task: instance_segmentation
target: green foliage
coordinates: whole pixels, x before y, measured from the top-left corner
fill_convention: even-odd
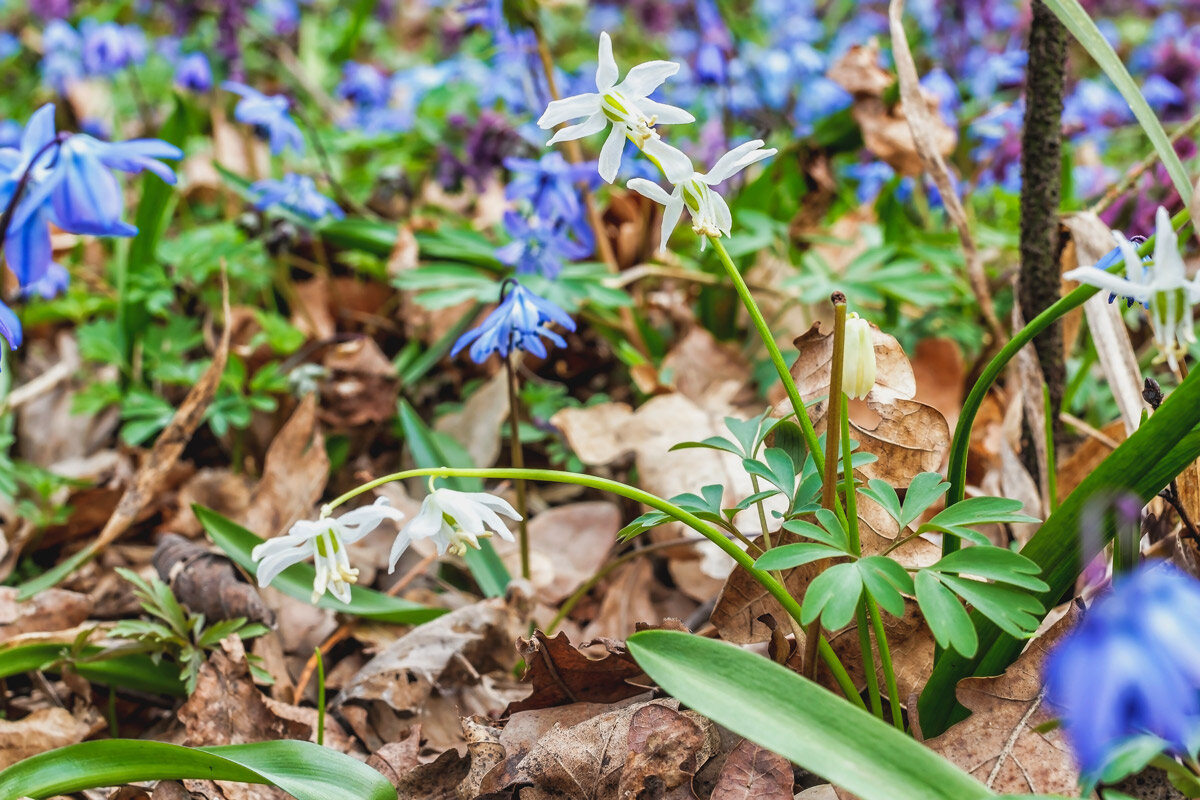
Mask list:
[[[117,567],[117,573],[134,586],[134,593],[143,609],[153,620],[119,620],[110,631],[111,637],[138,641],[148,648],[152,659],[157,660],[168,654],[180,668],[180,676],[189,695],[195,690],[200,668],[206,660],[208,651],[216,648],[222,640],[231,635],[246,639],[262,635],[269,630],[259,623],[248,623],[245,618],[235,618],[207,625],[203,614],[194,614],[179,604],[169,586],[155,576],[148,582],[131,570]],[[261,659],[248,654],[248,665],[256,680],[271,684],[274,680],[260,665]]]

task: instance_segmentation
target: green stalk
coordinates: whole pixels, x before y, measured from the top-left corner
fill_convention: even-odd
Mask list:
[[[785,586],[769,574],[754,567],[754,560],[719,530],[682,508],[653,494],[614,480],[573,472],[543,469],[463,468],[436,467],[411,469],[377,478],[344,493],[322,507],[321,516],[326,518],[339,506],[352,499],[387,483],[416,477],[497,479],[543,481],[575,485],[607,492],[641,503],[662,512],[687,525],[713,542],[752,576],[784,609],[798,624],[802,618],[802,608],[799,602],[789,594]],[[844,667],[825,638],[821,636],[819,654],[848,700],[865,707]]]
[[[504,357],[509,407],[510,441],[510,459],[513,468],[520,469],[524,467],[523,451],[519,426],[519,399],[516,373],[513,364],[514,352]],[[528,581],[531,575],[530,556],[530,546],[527,519],[528,515],[526,486],[524,480],[515,480],[514,485],[516,493],[517,511],[520,517],[518,524],[520,563],[522,577]]]
[[[972,427],[976,416],[988,391],[1017,352],[1056,320],[1079,306],[1100,290],[1083,284],[1059,300],[1025,325],[1000,351],[985,368],[966,398],[951,443],[947,478],[951,484],[947,497],[947,507],[965,499],[966,465]],[[959,549],[958,537],[946,536],[943,540],[943,555]],[[1176,230],[1190,219],[1186,208],[1171,220]],[[1138,254],[1143,256],[1152,252],[1155,237],[1151,237],[1138,248]],[[1115,272],[1124,269],[1124,263],[1118,263],[1109,270]]]
[[[856,622],[867,685],[871,712],[877,717],[883,718],[882,706],[878,678],[875,667],[870,635],[870,627],[868,622],[866,605],[868,597],[864,596],[860,601],[856,610]]]
[[[1046,451],[1047,489],[1050,513],[1057,509],[1058,503],[1055,445],[1054,437],[1053,410],[1049,387],[1043,385],[1044,432]]]
[[[323,746],[325,729],[326,699],[325,673],[322,653],[319,646],[314,649],[316,658],[317,672],[317,744]]]
[[[893,724],[899,731],[904,731],[904,725],[902,717],[896,677],[884,626],[878,607],[874,600],[868,596],[868,601],[867,605],[875,632],[876,642],[885,676]]]

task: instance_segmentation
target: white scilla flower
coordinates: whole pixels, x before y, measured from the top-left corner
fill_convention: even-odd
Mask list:
[[[347,552],[347,546],[363,538],[386,519],[398,522],[405,515],[390,506],[385,498],[379,498],[375,503],[352,510],[335,519],[306,520],[295,523],[285,535],[276,537],[256,546],[252,552],[252,559],[259,562],[256,572],[259,587],[267,587],[285,568],[313,557],[316,572],[312,598],[314,603],[327,591],[344,603],[350,602],[350,585],[357,581],[358,570],[351,567]]]
[[[1119,232],[1113,233],[1126,265],[1126,278],[1119,277],[1095,266],[1080,267],[1065,273],[1064,277],[1109,291],[1147,306],[1155,340],[1160,352],[1159,361],[1167,361],[1173,369],[1177,368],[1179,359],[1187,352],[1187,344],[1196,341],[1192,308],[1200,299],[1200,281],[1186,279],[1184,263],[1178,248],[1178,241],[1168,212],[1161,205],[1157,211],[1153,261],[1147,267],[1139,256],[1135,247]]]
[[[499,515],[518,521],[522,518],[509,503],[502,499],[483,492],[472,493],[440,488],[431,492],[423,501],[419,513],[401,529],[391,550],[389,561],[389,571],[393,570],[400,557],[411,542],[417,539],[432,539],[436,545],[439,556],[448,552],[462,556],[468,548],[479,549],[479,539],[488,537],[494,533],[508,541],[514,541],[513,536]]]
[[[845,324],[845,345],[842,378],[842,390],[849,398],[864,399],[874,387],[876,374],[876,359],[874,349],[872,330],[870,324],[855,313],[850,313]]]
[[[551,102],[538,122],[539,128],[549,129],[569,120],[585,117],[583,121],[559,130],[548,144],[578,139],[602,131],[611,121],[612,127],[599,156],[599,173],[606,182],[612,183],[618,171],[625,140],[629,137],[640,149],[660,137],[653,127],[657,124],[676,124],[694,122],[694,117],[685,110],[649,99],[649,95],[680,69],[677,63],[665,61],[651,61],[633,67],[622,82],[617,83],[619,71],[613,55],[611,39],[606,32],[601,32],[596,80],[597,93],[586,93]]]
[[[637,178],[627,182],[629,188],[664,206],[660,247],[665,250],[670,234],[678,222],[686,205],[692,218],[694,231],[701,236],[701,249],[705,247],[708,237],[730,236],[732,224],[732,215],[728,204],[712,187],[721,183],[750,165],[770,157],[777,152],[775,148],[763,149],[763,140],[754,140],[741,145],[722,156],[707,173],[695,172],[689,159],[673,147],[661,142],[646,148],[646,152],[657,160],[674,189],[670,195],[657,184],[645,179]]]

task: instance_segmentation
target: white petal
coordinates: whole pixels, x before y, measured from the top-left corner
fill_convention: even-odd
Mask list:
[[[672,196],[658,185],[644,178],[634,178],[627,182],[626,187],[655,202],[665,206],[669,205],[672,201]]]
[[[685,110],[677,107],[645,98],[641,98],[637,102],[639,109],[648,117],[654,118],[656,124],[682,124],[695,122],[694,116]]]
[[[652,61],[634,66],[616,89],[621,92],[631,97],[643,98],[647,96],[660,86],[668,78],[677,73],[680,67],[677,63],[665,61]]]
[[[667,178],[672,184],[677,185],[691,178],[694,173],[692,162],[686,155],[676,148],[659,139],[649,139],[643,149],[646,154],[654,158],[662,169]]]
[[[711,212],[718,228],[727,237],[731,235],[732,222],[732,215],[729,207],[727,203],[721,195],[715,191],[709,191]]]
[[[768,157],[776,152],[774,149],[757,151],[763,144],[763,140],[754,140],[738,146],[721,157],[703,178],[704,182],[713,185],[721,183],[750,164]]]
[[[609,183],[613,182],[618,172],[626,138],[627,126],[615,122],[602,148],[598,162],[598,171],[603,180]]]
[[[315,551],[311,544],[301,546],[271,554],[264,558],[258,565],[256,572],[257,581],[260,587],[264,587],[270,584],[282,571],[291,566],[301,562],[313,555]]]
[[[559,129],[549,141],[547,145],[552,145],[562,141],[568,141],[580,139],[602,130],[608,125],[608,120],[602,112],[597,111],[582,122]]]
[[[514,507],[503,498],[493,495],[485,493],[479,493],[473,496],[477,502],[484,507],[517,521],[521,521],[521,516]]]
[[[1147,302],[1151,293],[1145,285],[1130,281],[1091,266],[1086,266],[1071,270],[1063,274],[1064,278],[1106,290],[1119,296],[1130,298],[1138,302]]]
[[[552,101],[538,121],[539,128],[549,129],[568,120],[588,116],[598,111],[600,107],[600,96],[593,93],[588,93]]]
[[[480,506],[475,499],[479,493],[468,493],[441,489],[437,491],[443,495],[439,498],[439,502],[450,518],[454,520],[456,527],[470,533],[478,533],[484,531],[484,523],[479,513]]]
[[[596,84],[598,91],[602,93],[610,89],[615,85],[618,75],[618,68],[614,58],[611,39],[606,32],[601,32],[599,41],[598,56],[598,65],[596,75]]]
[[[681,194],[671,196],[665,206],[663,213],[659,251],[665,251],[670,237],[678,223],[685,205]]]
[[[386,518],[398,522],[405,517],[403,513],[389,505],[386,498],[381,497],[373,504],[354,509],[344,514],[336,520],[336,526],[343,541],[349,543],[358,541],[378,527]]]
[[[324,533],[330,526],[332,520],[301,520],[294,523],[288,531],[286,536],[295,540],[301,541],[309,539]]]
[[[1185,282],[1185,267],[1178,249],[1178,238],[1171,223],[1170,215],[1164,207],[1160,206],[1156,213],[1156,224],[1154,260],[1155,283],[1161,282],[1163,288],[1172,289],[1177,288]]]
[[[489,529],[507,541],[513,541],[514,539],[512,534],[501,518],[493,510],[482,505],[476,507],[480,513],[485,527]]]
[[[351,589],[350,584],[343,580],[338,579],[333,581],[329,588],[334,597],[345,604],[351,603]]]
[[[390,575],[393,571],[400,558],[411,542],[410,538],[405,532],[401,532],[397,536],[391,548],[389,555],[388,570]]]
[[[442,517],[443,511],[434,493],[425,498],[417,515],[402,528],[400,535],[414,540],[433,537],[437,534],[442,525]]]

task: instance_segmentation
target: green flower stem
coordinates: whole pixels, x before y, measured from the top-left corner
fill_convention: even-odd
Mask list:
[[[509,408],[510,442],[510,453],[511,467],[521,470],[524,466],[523,449],[519,429],[520,408],[516,372],[512,361],[516,355],[515,351],[504,358]],[[521,576],[528,581],[531,574],[528,526],[528,510],[526,486],[524,480],[515,480],[514,484],[517,504],[516,509],[520,516],[518,530]]]
[[[410,469],[377,478],[344,493],[321,508],[322,517],[327,517],[339,506],[352,499],[387,483],[416,477],[497,479],[543,481],[581,486],[607,492],[633,500],[660,511],[689,526],[713,542],[744,569],[799,623],[802,617],[802,608],[798,601],[790,595],[785,586],[766,572],[755,568],[753,559],[716,528],[676,505],[655,495],[614,480],[572,472],[543,469],[476,468],[468,469],[439,467]],[[819,654],[847,699],[865,708],[851,679],[826,639],[821,637]]]
[[[814,427],[794,380],[770,329],[742,276],[718,237],[709,237],[743,305],[747,310],[777,372],[792,405],[818,472],[824,474],[825,462]]]
[[[860,599],[856,611],[856,621],[869,698],[870,710],[876,717],[883,718],[881,698],[878,678],[875,668],[870,636],[870,626],[868,622],[866,604],[869,598],[865,596]]]
[[[318,715],[317,726],[317,744],[323,746],[325,729],[326,697],[325,671],[321,649],[318,645],[314,650],[317,667],[317,711]]]
[[[1100,290],[1084,284],[1063,297],[1029,322],[1007,343],[985,368],[965,399],[951,444],[947,477],[951,485],[947,497],[947,508],[965,498],[967,457],[972,427],[976,416],[988,391],[1007,365],[1020,349],[1056,320],[1079,306]],[[955,551],[961,546],[958,537],[943,536],[943,555]],[[1186,208],[1171,220],[1177,230],[1190,219]],[[1155,237],[1151,237],[1138,248],[1138,254],[1143,256],[1152,252]],[[1116,272],[1124,269],[1123,262],[1114,265],[1109,271]]]
[[[899,731],[904,731],[897,681],[883,622],[876,602],[867,595],[867,607],[875,632],[876,642],[885,676],[893,724]]]

